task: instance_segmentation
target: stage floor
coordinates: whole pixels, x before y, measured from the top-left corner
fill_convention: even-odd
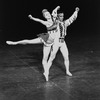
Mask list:
[[[44,77],[42,73],[43,73],[43,68],[41,63],[42,59],[42,45],[25,45],[9,46],[5,45],[7,46],[1,46],[0,49],[0,100],[100,100],[100,51],[95,50],[93,51],[89,50],[77,52],[75,50],[75,53],[73,49],[71,52],[69,47],[69,49],[70,55],[69,53],[70,63],[70,70],[73,75],[72,77],[65,75],[65,68],[63,62],[63,58],[60,52],[57,53],[56,59],[55,59],[51,68],[50,71],[49,81],[47,82],[46,82]]]

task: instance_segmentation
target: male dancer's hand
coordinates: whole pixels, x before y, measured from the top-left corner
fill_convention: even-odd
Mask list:
[[[77,7],[74,9],[78,12],[80,9]]]
[[[57,10],[60,9],[60,6],[58,6],[52,11],[52,15],[55,19],[57,16]]]
[[[56,8],[57,10],[60,9],[60,6],[57,6]]]

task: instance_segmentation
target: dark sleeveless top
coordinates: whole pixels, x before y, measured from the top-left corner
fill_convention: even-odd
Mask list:
[[[54,22],[53,25],[47,28],[48,31],[56,30],[57,28],[57,22]]]
[[[54,22],[53,20],[53,25],[49,27],[47,27],[47,33],[43,33],[36,35],[44,41],[44,43],[49,44],[47,42],[49,38],[49,32],[56,31],[57,29],[57,22]],[[51,44],[53,43],[52,41]]]

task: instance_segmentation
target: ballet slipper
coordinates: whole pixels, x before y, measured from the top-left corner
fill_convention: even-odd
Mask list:
[[[48,73],[43,73],[45,77],[46,81],[50,80],[48,78]]]
[[[68,71],[66,71],[66,74],[70,76],[72,76],[72,74]]]

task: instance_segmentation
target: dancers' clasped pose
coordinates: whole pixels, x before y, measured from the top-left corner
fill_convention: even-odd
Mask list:
[[[47,9],[45,9],[42,11],[43,15],[46,19],[48,21],[44,21],[40,19],[32,17],[33,16],[29,15],[29,18],[33,20],[41,23],[47,27],[47,33],[43,33],[38,35],[39,37],[35,39],[29,40],[24,40],[15,42],[11,41],[7,41],[6,43],[10,45],[23,44],[33,44],[42,43],[44,44],[43,49],[43,57],[42,62],[44,70],[44,73],[43,73],[46,79],[47,82],[48,80],[49,74],[49,70],[52,64],[52,62],[54,59],[59,48],[64,58],[64,62],[66,69],[66,74],[70,75],[68,76],[72,76],[72,75],[69,70],[69,65],[68,50],[65,42],[64,39],[66,35],[66,30],[68,25],[69,26],[77,17],[77,13],[78,15],[79,8],[77,7],[73,15],[68,19],[64,21],[63,20],[63,15],[64,15],[63,13],[59,14],[57,14],[57,10],[61,7],[59,6],[58,6],[53,10],[52,15],[49,13]],[[49,61],[48,59],[49,53],[50,55]]]

